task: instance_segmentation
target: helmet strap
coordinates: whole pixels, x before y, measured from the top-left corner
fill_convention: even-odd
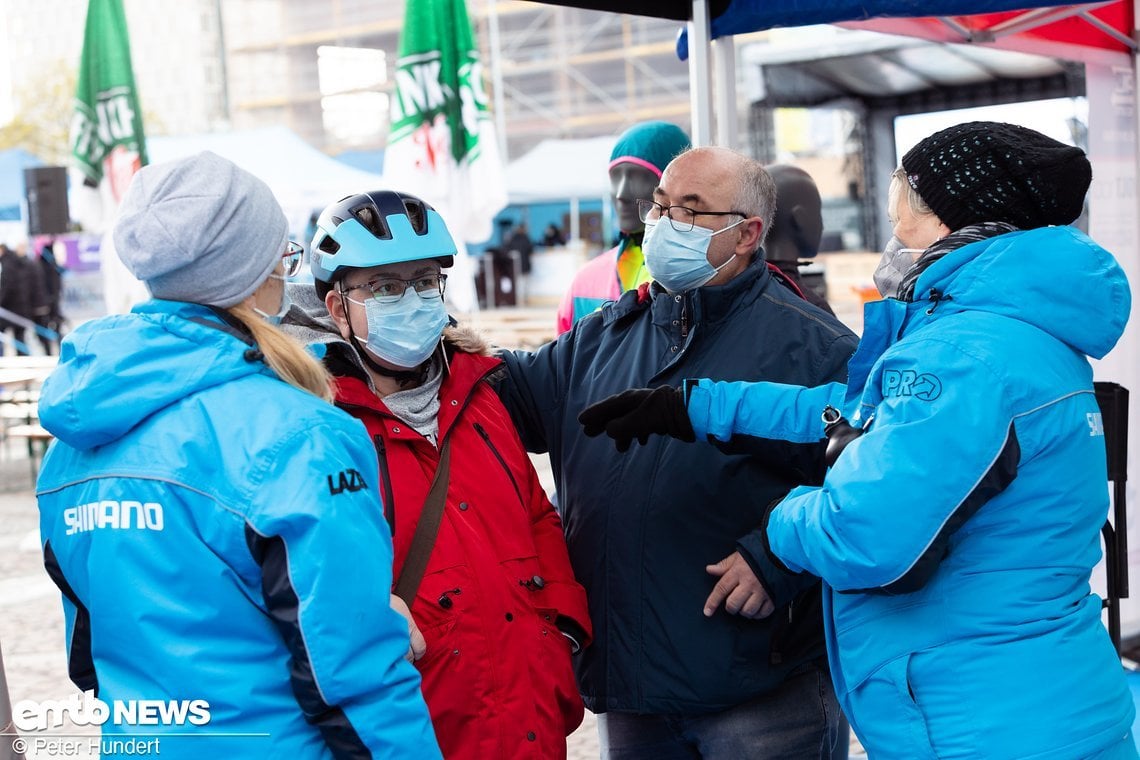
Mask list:
[[[419,385],[426,381],[431,362],[431,357],[416,368],[396,370],[385,367],[377,362],[370,354],[366,346],[362,346],[358,349],[358,353],[365,364],[376,373],[396,380],[402,388],[406,386]]]

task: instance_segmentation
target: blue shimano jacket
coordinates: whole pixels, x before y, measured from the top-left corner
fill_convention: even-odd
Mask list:
[[[569,552],[577,579],[586,588],[595,641],[574,658],[585,704],[594,712],[711,713],[739,705],[778,688],[791,673],[824,659],[818,580],[802,575],[794,598],[767,620],[751,620],[719,610],[709,619],[701,611],[717,579],[704,569],[739,549],[749,559],[743,540],[758,534],[766,505],[800,482],[818,482],[824,471],[821,446],[763,442],[763,451],[742,450],[656,437],[619,455],[607,437],[586,438],[576,417],[584,407],[631,387],[680,384],[684,378],[717,374],[738,379],[765,379],[817,384],[841,379],[856,342],[854,335],[831,316],[802,300],[775,279],[760,258],[729,282],[672,296],[658,286],[627,292],[535,352],[504,353],[507,374],[500,391],[529,451],[550,453]]]
[[[815,388],[701,381],[690,392],[689,412],[698,436],[746,435],[804,441],[823,437],[822,409],[830,403],[863,431],[830,468],[822,487],[798,487],[772,511],[767,528],[766,583],[778,599],[788,576],[779,565],[823,577],[828,649],[839,696],[857,734],[874,758],[1087,758],[1120,746],[1124,756],[1136,756],[1123,742],[1135,713],[1116,653],[1101,622],[1101,600],[1090,591],[1090,572],[1101,556],[1099,533],[1108,511],[1104,435],[1086,356],[1103,357],[1122,335],[1131,300],[1125,275],[1111,255],[1073,227],[1052,227],[1011,233],[964,246],[932,264],[919,278],[912,304],[892,299],[867,304],[863,339],[849,366],[848,384]]]
[[[392,548],[377,496],[377,457],[360,423],[334,407],[279,380],[235,328],[208,307],[157,300],[138,305],[133,313],[88,322],[65,339],[60,364],[44,385],[40,407],[41,422],[58,439],[44,460],[37,487],[45,565],[63,593],[71,680],[109,705],[140,700],[208,702],[208,722],[103,723],[103,735],[159,736],[162,758],[439,758],[415,669],[402,658],[408,648],[407,623],[389,607]]]

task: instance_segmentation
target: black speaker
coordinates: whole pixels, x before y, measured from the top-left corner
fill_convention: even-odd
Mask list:
[[[62,167],[41,167],[24,169],[25,193],[28,210],[28,235],[59,234],[67,232],[70,224],[68,202],[66,169]]]

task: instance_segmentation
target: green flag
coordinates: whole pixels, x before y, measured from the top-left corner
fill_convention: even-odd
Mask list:
[[[393,97],[390,142],[399,142],[425,124],[432,124],[439,116],[445,120],[450,137],[450,153],[454,161],[474,160],[480,147],[479,120],[488,118],[487,100],[483,90],[478,52],[464,0],[408,0],[395,77],[397,86]]]
[[[71,128],[72,215],[86,231],[102,235],[100,250],[104,302],[110,313],[124,313],[134,304],[149,297],[145,286],[133,277],[115,253],[109,228],[132,177],[147,161],[142,121],[131,63],[128,30],[121,0],[89,0],[84,40],[78,74],[74,115]]]
[[[133,173],[147,162],[144,133],[131,61],[127,24],[121,0],[89,0],[82,54],[78,74],[75,108],[71,129],[71,149],[74,165],[83,176],[85,186],[96,187],[109,179],[114,200],[119,201]]]
[[[492,236],[492,219],[507,203],[504,173],[488,108],[476,42],[463,0],[407,0],[404,28],[401,35],[391,107],[391,126],[384,164],[385,183],[389,187],[417,195],[435,207],[445,221],[460,250],[448,280],[447,299],[460,312],[477,310],[474,282],[474,266],[462,242],[484,242]]]

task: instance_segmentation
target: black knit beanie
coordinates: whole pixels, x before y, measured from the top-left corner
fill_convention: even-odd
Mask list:
[[[910,185],[952,231],[979,222],[1006,222],[1021,229],[1070,224],[1080,215],[1091,178],[1091,166],[1082,150],[1062,143],[1031,129],[1001,122],[970,122],[944,129],[923,140],[904,156],[901,163]]]

